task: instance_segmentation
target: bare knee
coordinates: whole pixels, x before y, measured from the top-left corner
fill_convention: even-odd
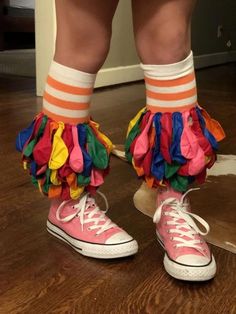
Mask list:
[[[59,62],[73,68],[90,73],[97,73],[105,61],[106,58],[109,51],[110,45],[111,32],[109,30],[105,30],[91,31],[87,29],[81,29],[71,34],[67,34],[67,37],[63,32],[63,37],[57,38],[56,45],[56,49],[54,59]]]
[[[92,73],[97,73],[102,66],[105,61],[110,48],[110,36],[106,34],[97,35],[91,34],[82,39],[79,35],[73,50],[75,66],[84,71]]]
[[[136,34],[135,39],[137,50],[141,60],[141,62],[148,64],[168,64],[180,61],[184,59],[188,54],[191,48],[190,26],[183,23],[170,22],[165,25],[157,25],[148,27],[141,30]]]

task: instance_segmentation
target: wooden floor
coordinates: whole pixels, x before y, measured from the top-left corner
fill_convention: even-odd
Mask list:
[[[17,132],[31,122],[32,118],[41,108],[41,99],[35,97],[34,80],[14,77],[0,77],[0,84],[0,240],[0,314],[17,313],[73,313],[84,314],[129,313],[133,314],[144,313],[204,313],[236,313],[236,255],[214,246],[213,250],[218,264],[218,272],[215,279],[207,283],[186,283],[172,279],[165,272],[162,264],[163,252],[155,238],[154,226],[149,218],[136,211],[132,203],[133,192],[141,185],[130,166],[114,157],[111,162],[112,170],[102,190],[108,197],[111,208],[109,215],[139,241],[139,253],[134,257],[116,260],[97,260],[83,257],[47,234],[45,226],[49,203],[47,199],[42,197],[31,184],[28,175],[21,169],[20,158],[14,147],[14,142]],[[225,154],[236,154],[236,90],[236,63],[197,71],[197,78],[199,94],[199,103],[203,106],[217,119],[221,121],[227,133],[227,139],[222,143],[220,153]],[[144,91],[143,82],[118,87],[111,89],[101,89],[96,92],[93,101],[93,118],[102,124],[102,128],[112,139],[116,143],[120,143],[124,140],[127,124],[130,119],[144,103]],[[222,203],[217,208],[217,215],[224,214],[224,206],[229,203],[232,209],[236,209],[235,188],[231,187],[232,193],[227,199],[220,194],[220,190],[209,196],[216,201],[210,203],[208,194],[202,202],[214,210],[215,203]],[[224,216],[224,222],[236,222],[236,213],[231,210],[230,220]]]

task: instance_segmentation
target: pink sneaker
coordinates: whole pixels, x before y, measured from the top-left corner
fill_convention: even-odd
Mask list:
[[[203,281],[208,280],[214,277],[216,272],[216,265],[215,260],[209,249],[208,245],[202,237],[202,235],[206,235],[209,231],[209,224],[200,217],[190,212],[190,207],[189,203],[185,197],[190,191],[196,189],[191,189],[183,195],[173,190],[165,191],[158,193],[158,207],[154,215],[153,220],[156,225],[156,231],[158,240],[165,250],[164,262],[164,266],[166,270],[172,277],[183,280],[192,281]],[[193,218],[203,225],[206,230],[206,233],[201,231],[193,220]]]
[[[115,258],[128,256],[137,253],[138,249],[138,243],[130,235],[120,228],[108,218],[102,210],[97,206],[93,197],[86,193],[79,201],[65,201],[61,203],[58,201],[54,201],[51,206],[47,223],[47,229],[51,234],[70,245],[70,246],[83,255],[98,258]],[[98,192],[105,200],[107,208],[108,210],[108,204],[104,195],[100,192]]]

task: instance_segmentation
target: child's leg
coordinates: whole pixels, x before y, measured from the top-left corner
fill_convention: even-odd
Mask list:
[[[48,231],[56,237],[68,243],[77,251],[84,255],[100,258],[113,258],[131,255],[137,252],[137,242],[123,230],[115,224],[98,208],[92,195],[103,182],[109,168],[109,157],[112,147],[110,140],[98,130],[98,126],[90,117],[90,103],[96,76],[108,53],[111,35],[111,24],[118,0],[56,0],[57,24],[57,35],[55,56],[52,62],[47,80],[43,101],[43,109],[30,126],[19,134],[17,141],[17,148],[22,152],[24,165],[28,166],[33,181],[43,194],[49,197],[52,201],[47,224]]]
[[[54,61],[75,69],[90,73],[97,73],[103,64],[109,51],[112,28],[112,20],[119,0],[106,0],[102,1],[96,0],[71,0],[67,1],[63,0],[56,0],[57,30],[56,47]]]
[[[43,106],[44,113],[55,120],[59,119],[58,115],[63,116],[63,122],[74,123],[87,122],[89,118],[89,111],[92,93],[97,73],[106,59],[109,50],[111,35],[112,20],[119,0],[105,1],[101,4],[98,0],[93,1],[91,0],[71,0],[67,1],[61,0],[56,0],[57,32],[54,61],[52,62],[45,90]],[[69,95],[68,91],[71,90],[61,84],[66,84],[75,85],[77,90]],[[61,82],[60,91],[65,94],[58,93],[58,84],[53,80]],[[84,88],[84,90],[79,90],[79,88]],[[59,97],[61,102],[57,101]],[[78,69],[80,72],[75,73]],[[76,112],[71,110],[77,109]],[[66,101],[65,105],[62,101]]]
[[[133,19],[135,40],[137,49],[141,62],[145,64],[156,64],[158,65],[175,63],[182,60],[188,56],[191,50],[191,19],[196,0],[151,0],[146,7],[142,0],[133,1]]]
[[[154,220],[157,224],[157,234],[166,251],[164,262],[165,267],[169,274],[177,278],[187,280],[206,280],[213,277],[216,269],[214,260],[201,236],[201,232],[194,223],[188,211],[189,204],[184,198],[183,193],[194,179],[204,181],[206,173],[206,167],[210,167],[214,162],[217,143],[224,136],[223,132],[209,117],[197,103],[197,95],[192,52],[191,51],[190,29],[191,17],[195,2],[191,0],[158,0],[149,0],[148,5],[141,0],[133,0],[133,8],[134,30],[137,49],[142,62],[141,66],[144,72],[146,87],[146,107],[133,120],[130,124],[126,144],[126,154],[128,159],[132,161],[138,175],[146,180],[148,187],[159,187],[158,200],[158,208],[154,216]],[[208,224],[196,216],[199,219],[208,232]]]

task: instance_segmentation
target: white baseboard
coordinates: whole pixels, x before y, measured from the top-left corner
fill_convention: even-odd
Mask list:
[[[96,81],[95,87],[109,86],[117,84],[135,81],[142,80],[143,78],[143,73],[138,64],[132,65],[105,69],[101,69],[98,74]],[[218,65],[230,62],[236,61],[236,49],[235,51],[225,52],[210,54],[206,54],[198,56],[194,56],[194,63],[196,69],[204,68],[210,66]]]
[[[143,78],[143,72],[138,64],[135,65],[123,66],[104,69],[101,69],[98,73],[96,80],[95,87],[99,87],[112,85],[129,82],[135,81],[144,79]]]
[[[34,77],[36,75],[35,66],[35,49],[28,49],[26,50],[18,50],[6,51],[0,52],[0,73],[17,75]],[[138,63],[134,65],[122,66],[102,69],[98,72],[95,87],[101,87],[114,85],[124,83],[137,81],[143,79],[143,73]],[[198,69],[210,66],[218,65],[230,62],[236,61],[236,49],[235,51],[223,52],[211,54],[206,54],[194,57],[195,68]],[[43,82],[39,92],[39,96],[43,94],[44,84]]]
[[[22,76],[35,77],[36,73],[35,60],[35,50],[33,49],[24,49],[20,50],[11,50],[1,51],[0,54],[0,74],[8,74]]]
[[[218,53],[206,54],[201,55],[197,56],[194,56],[194,64],[196,69],[204,68],[206,67],[218,65],[236,61],[236,50],[232,50],[234,51],[227,51]]]

